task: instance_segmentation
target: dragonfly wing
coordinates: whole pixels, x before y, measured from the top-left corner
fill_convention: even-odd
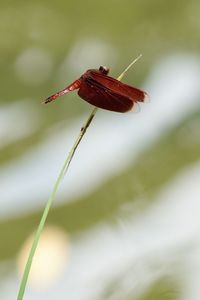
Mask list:
[[[98,107],[104,109],[117,112],[126,112],[132,109],[134,104],[134,102],[128,97],[124,95],[119,94],[107,88],[94,80],[90,78],[88,78],[83,81],[82,81],[78,94],[81,98],[93,105]]]
[[[130,98],[132,101],[145,102],[147,101],[148,95],[147,93],[139,89],[129,85],[125,84],[118,80],[109,76],[104,75],[97,71],[93,70],[92,69],[88,75],[88,76],[95,80],[97,82],[111,90],[116,93],[119,94],[123,95]]]

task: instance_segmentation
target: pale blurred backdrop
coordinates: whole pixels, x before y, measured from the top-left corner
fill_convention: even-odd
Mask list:
[[[120,114],[99,110],[76,154],[67,175],[63,180],[47,222],[30,276],[24,300],[51,300],[55,299],[88,300],[200,300],[200,53],[200,2],[196,0],[186,1],[137,0],[83,1],[60,0],[54,1],[9,1],[1,0],[0,5],[0,163],[0,194],[1,198],[0,223],[0,299],[7,300],[16,299],[19,284],[31,239],[59,171],[83,123],[93,108],[78,97],[76,92],[66,95],[47,107],[41,104],[45,98],[75,80],[87,69],[105,65],[111,68],[111,76],[117,77],[140,52],[144,56],[128,73],[123,81],[145,90],[150,94],[151,101],[147,104],[141,104],[139,113]]]

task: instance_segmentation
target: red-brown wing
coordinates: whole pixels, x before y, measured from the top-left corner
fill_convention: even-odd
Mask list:
[[[128,97],[133,101],[144,102],[147,97],[148,99],[148,94],[145,92],[139,89],[123,83],[109,76],[101,74],[98,71],[92,70],[88,73],[87,77],[89,77],[96,81],[96,82],[109,89],[117,94],[119,94]]]
[[[78,94],[80,97],[91,104],[100,108],[112,111],[124,113],[132,109],[134,102],[128,97],[124,95],[119,94],[107,88],[98,82],[90,78],[86,78],[86,79],[82,81]]]

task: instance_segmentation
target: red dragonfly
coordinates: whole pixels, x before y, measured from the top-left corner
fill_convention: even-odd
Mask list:
[[[100,66],[100,69],[90,69],[85,72],[81,77],[62,90],[52,95],[45,100],[44,103],[48,103],[54,101],[59,97],[73,90],[78,89],[78,95],[83,99],[93,105],[100,108],[112,111],[124,113],[130,111],[134,109],[137,102],[144,102],[149,98],[147,93],[139,89],[129,85],[125,84],[118,80],[108,76],[109,70],[107,67]]]

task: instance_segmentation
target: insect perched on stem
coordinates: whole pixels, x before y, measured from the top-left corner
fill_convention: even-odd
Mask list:
[[[112,111],[124,113],[135,109],[135,105],[139,102],[144,102],[149,98],[147,93],[139,89],[129,85],[123,83],[118,80],[108,76],[109,70],[107,67],[100,66],[100,69],[90,69],[85,72],[81,77],[62,90],[54,94],[46,99],[43,103],[48,103],[54,101],[59,97],[73,90],[78,89],[78,95],[83,99],[93,105],[100,108]]]

